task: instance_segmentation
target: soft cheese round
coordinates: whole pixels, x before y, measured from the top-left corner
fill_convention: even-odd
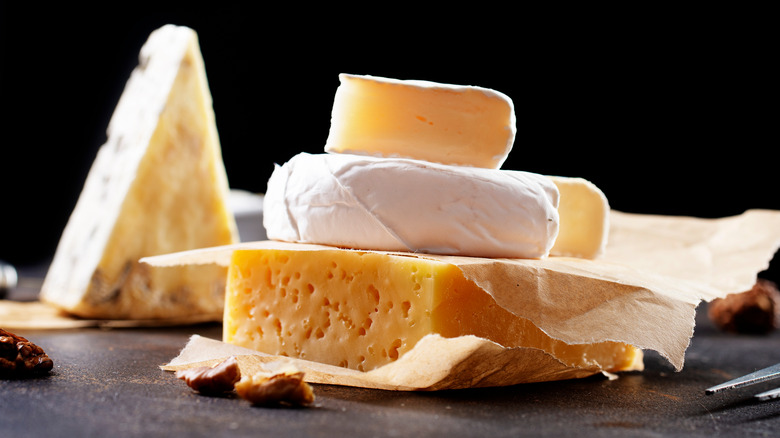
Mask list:
[[[339,74],[340,84],[336,91],[331,114],[331,123],[324,152],[345,153],[383,157],[403,157],[447,164],[499,169],[506,160],[513,146],[516,134],[516,119],[513,101],[506,95],[496,90],[482,87],[439,83],[419,80],[404,80],[366,75]]]
[[[497,258],[537,258],[547,256],[556,239],[559,227],[558,205],[559,193],[554,183],[548,178],[534,173],[447,165],[412,159],[381,158],[347,154],[313,154],[301,153],[275,169],[269,181],[264,201],[264,225],[269,239],[294,242],[322,244],[369,250],[404,251]]]

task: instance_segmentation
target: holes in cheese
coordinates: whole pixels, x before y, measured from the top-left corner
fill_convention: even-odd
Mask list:
[[[224,341],[263,352],[300,358],[367,371],[396,360],[412,348],[424,335],[436,333],[446,337],[473,335],[494,341],[506,347],[525,347],[543,349],[567,365],[575,367],[591,367],[611,371],[634,369],[641,361],[642,351],[626,344],[610,342],[582,345],[569,345],[551,338],[526,319],[515,316],[495,303],[492,297],[465,277],[457,266],[447,263],[407,256],[337,249],[310,251],[302,250],[253,249],[234,251],[229,269],[224,324]]]
[[[499,169],[506,159],[512,147],[516,133],[516,122],[513,104],[510,98],[497,91],[481,87],[444,84],[425,81],[401,80],[371,76],[339,74],[340,84],[336,91],[332,111],[330,132],[325,146],[325,152],[364,154],[385,157],[405,157],[447,164]]]

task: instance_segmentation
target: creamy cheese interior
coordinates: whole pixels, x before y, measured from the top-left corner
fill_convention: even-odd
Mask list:
[[[608,201],[604,193],[593,183],[582,178],[554,176],[549,177],[556,185],[560,194],[560,199],[558,209],[560,220],[559,234],[551,251],[551,255],[593,259],[602,255],[606,249],[608,243],[610,208]]]
[[[509,97],[495,90],[482,87],[456,85],[414,80],[402,80],[372,76],[341,74],[332,109],[331,125],[325,148],[326,152],[364,154],[386,157],[403,157],[447,164],[499,169],[512,149],[516,133],[516,123],[513,102]]]

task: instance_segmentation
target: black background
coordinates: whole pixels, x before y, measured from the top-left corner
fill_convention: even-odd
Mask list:
[[[513,99],[517,116],[517,140],[505,168],[587,178],[604,190],[613,208],[629,212],[716,217],[738,214],[749,208],[780,209],[776,171],[777,75],[773,28],[765,11],[568,9],[558,5],[544,11],[512,10],[487,3],[432,13],[417,7],[364,4],[353,8],[316,10],[299,5],[284,8],[233,6],[201,8],[188,3],[148,6],[135,2],[128,9],[30,5],[2,2],[0,8],[0,169],[2,197],[0,220],[0,259],[23,264],[50,258],[99,146],[105,141],[105,129],[143,43],[153,29],[167,23],[190,26],[198,32],[212,95],[225,163],[231,187],[262,192],[275,162],[280,164],[299,152],[322,152],[328,132],[332,100],[341,72],[497,88]]]

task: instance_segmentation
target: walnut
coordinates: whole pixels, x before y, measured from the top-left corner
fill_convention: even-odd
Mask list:
[[[176,371],[176,377],[186,382],[189,387],[198,392],[207,395],[216,395],[233,391],[235,383],[241,378],[239,367],[234,356],[213,366],[206,366]]]
[[[708,306],[708,315],[715,325],[724,331],[741,334],[766,334],[777,328],[780,323],[780,292],[774,282],[764,279],[758,279],[752,289],[739,293],[727,295],[726,297],[713,300]]]
[[[228,393],[235,391],[237,395],[255,405],[265,405],[280,404],[294,406],[300,406],[312,403],[314,399],[313,389],[303,380],[304,373],[288,369],[283,371],[279,370],[270,373],[242,376],[236,358],[231,357],[215,365],[180,370],[175,373],[177,378],[183,380],[194,390],[205,395],[216,395]]]
[[[14,334],[0,328],[0,378],[22,378],[38,376],[49,372],[53,367],[53,362],[41,347],[34,344],[25,338]]]
[[[304,372],[283,372],[278,374],[268,375],[259,374],[252,376],[244,376],[235,386],[237,394],[255,405],[263,405],[282,404],[296,406],[302,406],[310,404],[314,401],[314,395],[311,386],[303,380]]]

